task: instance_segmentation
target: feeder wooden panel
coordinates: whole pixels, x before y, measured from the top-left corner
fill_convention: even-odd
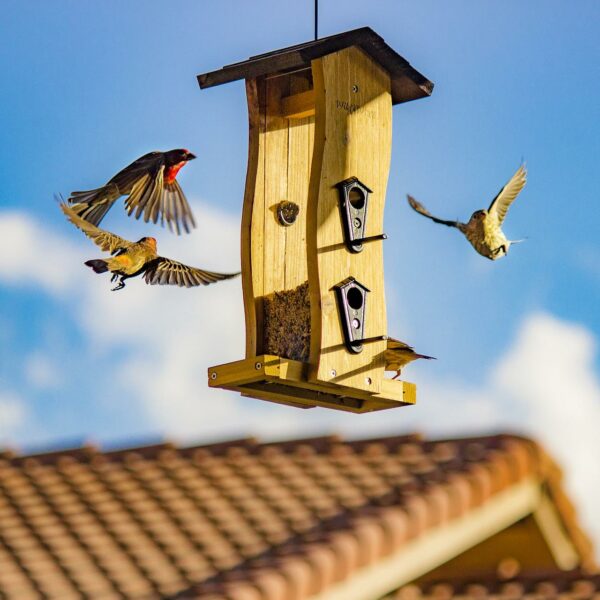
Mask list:
[[[340,218],[338,183],[354,176],[374,191],[368,197],[367,236],[380,234],[383,230],[383,213],[391,153],[392,127],[390,76],[359,48],[351,47],[314,61],[313,66],[316,106],[316,126],[309,206],[308,235],[309,281],[311,296],[311,379],[333,382],[379,394],[384,373],[383,353],[387,345],[383,339],[364,344],[361,354],[351,354],[346,349],[333,287],[350,275],[371,290],[366,302],[365,338],[386,336],[387,328],[383,266],[383,245],[381,241],[364,244],[361,253],[352,253],[346,248]]]
[[[337,184],[354,176],[369,189],[365,237],[383,234],[383,214],[391,151],[392,104],[430,95],[433,86],[368,27],[257,57],[198,77],[202,88],[245,77],[249,117],[249,154],[242,220],[242,281],[246,319],[246,359],[209,369],[209,385],[238,391],[247,396],[303,407],[325,406],[359,413],[415,403],[415,384],[384,378],[387,325],[383,273],[383,240],[364,243],[360,252],[352,252],[345,243]],[[306,306],[296,305],[311,341],[289,353],[273,353],[271,330],[272,307],[283,298],[301,298],[307,288]],[[366,300],[362,352],[346,346],[334,287],[352,276],[369,292]],[[287,227],[278,219],[278,208],[281,202],[292,202],[299,208],[296,220]],[[287,333],[290,310],[279,324]]]
[[[242,220],[242,275],[246,322],[246,357],[252,357],[263,352],[263,298],[271,293],[294,288],[307,281],[306,228],[309,177],[314,135],[314,117],[292,120],[281,116],[281,99],[309,87],[308,74],[302,75],[246,80],[250,129],[248,168]],[[281,201],[293,202],[299,206],[298,216],[293,226],[285,227],[278,221],[277,208]]]

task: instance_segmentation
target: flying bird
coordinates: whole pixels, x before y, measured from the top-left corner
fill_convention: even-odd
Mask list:
[[[416,353],[412,347],[402,341],[391,338],[387,338],[387,348],[384,352],[385,366],[385,371],[396,371],[395,379],[400,376],[403,367],[413,361],[419,359],[436,359],[433,357]]]
[[[118,198],[126,194],[125,207],[129,216],[133,214],[137,220],[142,216],[145,222],[151,221],[156,224],[160,216],[161,226],[166,222],[171,232],[174,228],[179,236],[182,227],[189,234],[190,228],[196,226],[189,204],[176,178],[179,171],[187,162],[197,157],[187,149],[175,149],[165,152],[153,151],[139,158],[115,175],[102,187],[86,191],[77,191],[72,193],[68,200],[76,214],[94,225],[99,225],[108,211]]]
[[[156,239],[149,237],[144,237],[136,242],[132,242],[99,228],[77,215],[74,210],[62,201],[60,207],[69,220],[104,251],[111,254],[111,258],[87,260],[84,264],[90,267],[97,273],[111,272],[112,276],[111,281],[120,280],[114,291],[124,288],[126,279],[140,275],[144,276],[146,283],[152,285],[175,285],[189,287],[206,285],[237,276],[239,273],[224,274],[204,270],[188,266],[181,263],[158,255]]]
[[[411,196],[407,195],[408,202],[415,211],[435,222],[459,229],[478,253],[493,261],[506,255],[511,244],[520,242],[524,240],[507,240],[501,228],[509,208],[526,183],[527,172],[524,165],[521,165],[508,183],[504,186],[493,200],[487,210],[483,209],[475,211],[467,223],[443,220],[432,216],[426,208]]]

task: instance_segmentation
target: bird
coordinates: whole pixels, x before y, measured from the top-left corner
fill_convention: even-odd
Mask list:
[[[160,216],[161,226],[166,222],[171,231],[175,230],[179,236],[182,227],[189,234],[190,228],[196,226],[192,211],[176,178],[182,166],[197,157],[187,149],[175,149],[166,152],[156,151],[145,154],[120,171],[103,186],[92,190],[72,192],[68,201],[74,211],[82,218],[97,226],[117,199],[126,194],[125,208],[129,216],[133,214],[137,220],[143,215],[143,221],[157,223]]]
[[[527,176],[527,171],[523,163],[513,176],[495,197],[488,208],[475,211],[466,224],[456,221],[442,220],[431,215],[428,210],[411,195],[407,195],[408,202],[415,211],[435,222],[459,229],[466,237],[476,251],[483,256],[491,260],[496,260],[506,255],[511,244],[518,243],[524,240],[508,240],[501,228],[509,208],[525,185]]]
[[[396,379],[400,376],[402,368],[414,360],[421,359],[435,360],[435,357],[420,354],[415,352],[413,347],[399,340],[392,338],[387,338],[387,348],[384,352],[385,366],[385,371],[396,371],[396,375],[391,379]]]
[[[179,262],[158,255],[156,238],[150,237],[143,237],[136,242],[132,242],[112,233],[101,229],[80,217],[69,205],[62,201],[59,206],[68,219],[72,223],[104,251],[111,254],[111,258],[87,260],[84,264],[97,273],[111,272],[111,282],[120,281],[111,291],[116,291],[125,287],[125,280],[143,274],[146,283],[152,285],[175,285],[189,287],[209,284],[235,277],[240,273],[226,274],[208,271],[188,266]]]

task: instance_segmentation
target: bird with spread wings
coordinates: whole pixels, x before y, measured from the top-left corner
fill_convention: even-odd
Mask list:
[[[157,223],[160,217],[161,226],[166,222],[169,228],[180,234],[182,228],[188,233],[195,225],[193,214],[181,187],[175,178],[183,166],[197,157],[187,149],[175,149],[166,152],[156,151],[150,152],[137,159],[114,176],[102,187],[90,190],[73,192],[67,200],[74,212],[94,225],[99,225],[103,218],[119,197],[126,195],[125,208],[129,216],[133,215],[138,220],[141,216],[145,222]]]
[[[445,220],[434,217],[424,206],[411,196],[407,195],[409,204],[415,211],[437,223],[456,228],[460,230],[478,253],[493,261],[506,255],[511,244],[523,240],[508,240],[502,230],[502,226],[509,208],[525,185],[527,177],[526,167],[522,164],[510,180],[500,191],[491,203],[488,209],[483,209],[475,211],[467,223]]]
[[[89,260],[84,263],[98,273],[110,272],[112,276],[111,281],[120,281],[113,291],[125,288],[125,280],[139,275],[143,275],[147,284],[154,285],[175,285],[183,287],[192,287],[210,284],[235,277],[240,273],[222,274],[188,266],[181,263],[158,255],[156,239],[149,237],[144,237],[136,242],[127,241],[119,236],[99,228],[77,215],[68,204],[61,202],[60,207],[70,222],[80,229],[88,237],[103,251],[111,254],[110,258]]]

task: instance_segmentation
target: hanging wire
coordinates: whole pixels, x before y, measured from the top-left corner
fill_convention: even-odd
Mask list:
[[[314,0],[314,39],[317,40],[318,38],[318,0]]]

